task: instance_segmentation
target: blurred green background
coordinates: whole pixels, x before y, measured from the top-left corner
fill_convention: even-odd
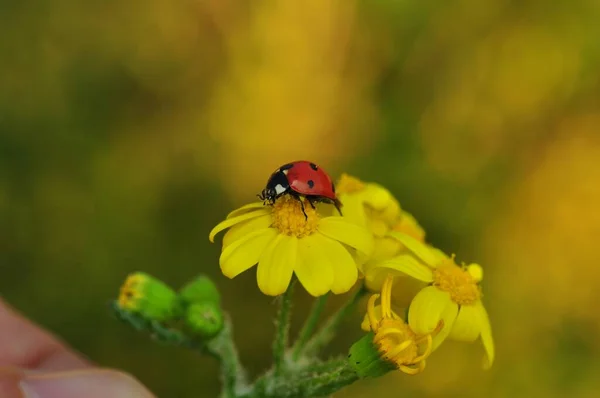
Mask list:
[[[0,7],[0,292],[6,300],[102,365],[121,368],[139,377],[160,397],[216,397],[218,385],[215,361],[180,350],[159,346],[110,318],[107,308],[128,272],[142,269],[177,287],[200,272],[214,277],[235,320],[236,340],[251,374],[258,374],[269,364],[274,300],[259,294],[253,270],[231,281],[219,274],[219,245],[208,243],[208,231],[233,208],[254,199],[272,170],[284,162],[306,157],[322,165],[335,177],[344,171],[386,185],[426,228],[430,242],[468,262],[477,261],[485,266],[484,301],[490,313],[497,346],[497,362],[489,372],[481,370],[481,346],[447,343],[430,359],[426,373],[413,378],[399,373],[349,387],[335,397],[596,397],[600,395],[598,240],[600,236],[600,6],[596,0],[552,1],[273,0],[262,2],[223,0],[138,1],[3,0]],[[330,347],[330,353],[343,353],[359,333],[360,313],[354,314],[343,337]],[[312,302],[305,293],[297,295],[294,331]],[[331,301],[330,312],[346,298]]]

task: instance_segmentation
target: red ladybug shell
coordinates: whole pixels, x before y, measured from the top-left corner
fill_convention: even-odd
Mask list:
[[[313,163],[308,161],[296,161],[281,167],[279,170],[285,174],[291,190],[302,195],[313,196],[317,196],[330,199],[336,201],[335,187],[330,177],[324,170]]]

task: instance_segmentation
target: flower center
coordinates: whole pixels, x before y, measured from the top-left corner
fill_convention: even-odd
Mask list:
[[[419,355],[419,347],[416,341],[416,335],[405,322],[399,319],[393,319],[385,318],[380,321],[374,340],[383,359],[395,363],[397,367],[404,365],[414,364]]]
[[[365,184],[360,180],[356,178],[344,173],[339,180],[336,185],[336,189],[338,194],[342,194],[353,193],[361,191],[365,189]]]
[[[452,260],[438,266],[433,272],[434,286],[441,290],[449,293],[452,300],[459,305],[471,305],[481,298],[481,292],[476,280],[467,268],[460,267]]]
[[[370,297],[367,308],[370,327],[375,334],[373,341],[383,359],[394,364],[400,370],[408,374],[416,374],[422,372],[425,367],[425,359],[431,354],[433,337],[441,330],[442,323],[431,333],[424,335],[417,335],[408,324],[394,313],[391,308],[391,299],[393,280],[393,275],[388,275],[382,287],[381,294],[381,317],[377,317],[375,303],[379,295],[375,294]]]
[[[299,200],[289,195],[284,195],[276,200],[273,206],[273,227],[278,229],[281,233],[299,238],[312,234],[317,228],[320,217],[316,211],[306,199],[302,198]]]

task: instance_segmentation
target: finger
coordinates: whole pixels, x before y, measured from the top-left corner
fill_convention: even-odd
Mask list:
[[[35,325],[17,313],[0,299],[0,366],[12,366],[44,370],[64,370],[85,368],[89,366],[88,362],[79,355],[70,350],[58,339]]]
[[[0,373],[0,393],[2,398],[109,398],[154,398],[154,395],[133,377],[127,374],[118,371],[105,369],[89,369],[65,372],[45,373],[36,372],[31,374],[23,373],[19,375],[14,371]]]

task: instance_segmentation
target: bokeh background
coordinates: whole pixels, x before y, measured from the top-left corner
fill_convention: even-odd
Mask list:
[[[163,398],[214,397],[218,391],[216,362],[190,352],[159,346],[109,317],[107,306],[130,271],[145,270],[177,287],[200,272],[212,276],[223,291],[224,303],[235,319],[237,343],[251,374],[259,374],[269,363],[274,301],[258,292],[252,270],[230,282],[218,271],[219,246],[208,243],[208,231],[231,209],[253,199],[278,164],[301,158],[312,159],[337,177],[343,171],[387,185],[426,228],[429,240],[462,260],[485,265],[485,302],[492,317],[498,360],[488,373],[480,369],[483,350],[479,345],[446,344],[430,359],[426,373],[415,377],[396,374],[352,386],[335,397],[600,397],[600,288],[598,242],[600,234],[600,4],[595,0],[553,1],[270,0],[262,2],[236,0],[74,1],[70,0],[4,0],[0,5],[0,295],[103,366],[119,367],[137,376]],[[360,313],[346,323],[345,335],[329,347],[330,353],[342,353],[359,334]],[[294,331],[311,303],[307,294],[297,294]],[[330,312],[346,298],[337,297],[328,308]]]

